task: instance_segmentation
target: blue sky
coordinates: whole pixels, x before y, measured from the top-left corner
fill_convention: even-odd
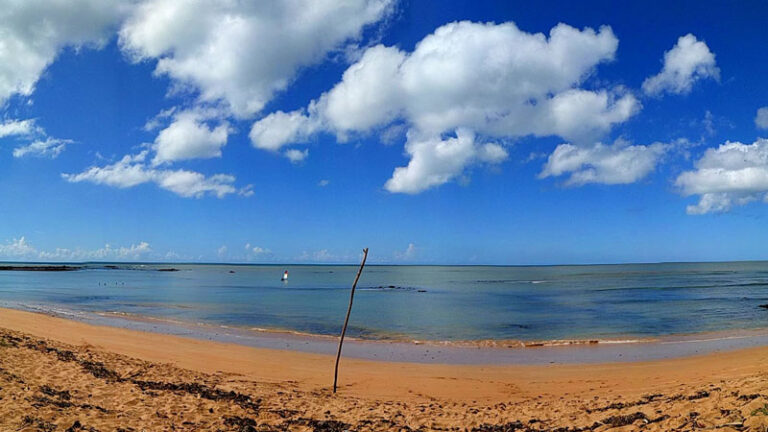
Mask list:
[[[37,0],[7,4],[0,16],[0,186],[0,260],[43,261],[120,260],[234,262],[355,262],[362,247],[369,246],[373,263],[540,264],[768,259],[765,224],[768,164],[768,110],[766,36],[762,29],[768,6],[758,2],[674,2],[656,6],[645,2],[505,2],[287,1],[264,5],[233,2]]]

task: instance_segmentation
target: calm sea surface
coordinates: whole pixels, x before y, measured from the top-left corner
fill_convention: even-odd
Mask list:
[[[468,340],[499,339],[530,340],[644,337],[695,332],[768,327],[768,310],[757,307],[768,302],[768,262],[711,263],[517,267],[410,266],[367,266],[360,281],[347,334],[371,339]],[[0,305],[83,312],[118,312],[168,319],[249,328],[287,329],[310,333],[338,335],[357,266],[171,265],[118,265],[117,269],[106,269],[103,264],[91,264],[85,270],[65,272],[0,271]],[[279,281],[283,271],[291,272],[288,283]],[[176,272],[157,272],[157,268],[177,268]]]

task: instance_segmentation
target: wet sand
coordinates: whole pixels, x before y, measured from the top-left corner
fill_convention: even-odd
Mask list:
[[[481,365],[531,365],[630,362],[658,360],[734,350],[768,345],[768,328],[759,328],[701,333],[685,335],[672,335],[641,339],[630,337],[608,340],[494,341],[450,341],[366,340],[351,338],[345,340],[344,353],[346,357],[391,362]],[[132,315],[105,313],[79,313],[75,318],[87,323],[229,343],[254,347],[333,355],[337,352],[338,337],[279,330],[249,329],[190,323]]]
[[[722,430],[766,430],[768,420],[768,348],[762,347],[679,358],[640,362],[551,365],[460,365],[373,361],[353,358],[342,359],[339,394],[331,395],[333,357],[322,354],[261,348],[101,326],[16,310],[0,309],[0,430],[210,430],[214,431],[329,430],[471,430],[479,431],[552,430],[690,430],[704,428]]]
[[[405,339],[392,339],[366,340],[347,337],[344,350],[344,357],[391,362],[485,365],[537,365],[627,362],[649,361],[736,350],[746,348],[768,346],[768,327],[670,335],[641,338],[629,335],[615,339],[554,340],[542,341],[498,340],[462,341],[416,341]],[[96,312],[78,311],[49,305],[5,302],[0,302],[0,307],[35,312],[101,326],[109,326],[202,340],[222,342],[253,347],[331,355],[337,352],[338,336],[308,334],[290,330],[246,328],[184,321],[115,312]]]

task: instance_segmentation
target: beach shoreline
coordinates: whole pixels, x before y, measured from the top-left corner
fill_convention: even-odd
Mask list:
[[[0,379],[14,375],[28,383],[33,379],[57,389],[78,381],[55,369],[60,367],[92,378],[97,364],[97,385],[104,385],[105,370],[130,363],[117,382],[135,387],[136,376],[163,371],[162,378],[171,382],[213,382],[222,388],[251,393],[262,401],[306,410],[300,417],[354,423],[365,418],[392,418],[399,411],[401,425],[435,431],[437,426],[475,427],[534,421],[543,422],[535,429],[476,429],[481,430],[553,430],[556,425],[580,425],[590,427],[618,416],[643,414],[623,426],[630,427],[635,420],[657,421],[644,429],[667,430],[691,420],[690,412],[698,413],[695,420],[701,424],[728,425],[741,405],[768,403],[768,381],[764,371],[768,363],[768,346],[657,361],[590,364],[524,365],[461,365],[371,361],[347,357],[342,357],[339,395],[331,396],[333,356],[302,352],[251,347],[84,323],[41,314],[0,308],[0,330],[6,339],[0,350],[19,350],[19,355],[0,355]],[[140,391],[109,395],[111,399],[142,397],[149,406],[159,401],[154,397],[177,397],[180,391]],[[11,418],[0,413],[0,423],[14,424]],[[748,412],[739,414],[743,425],[751,416]],[[52,411],[49,418],[63,415]],[[209,421],[202,413],[198,421]],[[0,389],[4,402],[9,399]],[[162,388],[177,388],[165,383]],[[92,422],[102,418],[95,414]]]
[[[636,338],[528,341],[487,340],[477,341],[448,341],[346,338],[345,357],[367,360],[394,362],[439,364],[494,365],[593,364],[616,362],[632,362],[661,360],[756,347],[768,346],[768,328],[754,328]],[[97,325],[210,341],[229,343],[257,348],[274,349],[326,355],[335,354],[337,347],[337,336],[304,333],[286,329],[271,329],[228,326],[114,312],[89,312],[68,310],[57,307],[37,305],[12,304],[2,302],[0,308],[25,311]]]
[[[322,388],[328,386],[321,378],[323,368],[314,368],[312,364],[329,366],[334,358],[330,355],[292,350],[254,347],[225,342],[198,339],[160,333],[91,324],[37,313],[0,308],[0,327],[77,346],[88,346],[119,354],[155,362],[168,362],[190,369],[210,373],[221,371],[242,374],[254,374],[257,379],[273,382],[296,380]],[[630,362],[625,361],[588,364],[467,364],[404,362],[392,362],[356,358],[346,355],[346,344],[342,360],[344,367],[357,370],[375,369],[384,378],[390,375],[381,371],[392,370],[392,376],[400,376],[393,371],[411,370],[417,373],[405,375],[412,378],[418,374],[426,376],[439,372],[451,371],[455,377],[482,376],[493,375],[497,381],[506,378],[517,380],[523,376],[533,377],[539,375],[543,378],[590,375],[596,372],[643,370],[658,370],[679,369],[675,365],[711,365],[714,370],[724,361],[739,368],[752,369],[748,359],[768,360],[768,346],[658,360]],[[270,368],[259,367],[258,373],[246,364],[270,364]],[[470,394],[465,397],[476,399],[479,395]],[[572,350],[576,347],[557,347],[566,350]],[[449,392],[438,395],[446,398]],[[367,342],[369,346],[377,342]]]

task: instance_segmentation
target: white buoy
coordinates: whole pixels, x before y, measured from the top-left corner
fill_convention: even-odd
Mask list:
[[[288,279],[288,271],[286,270],[283,275],[281,279],[281,281],[287,281]]]

